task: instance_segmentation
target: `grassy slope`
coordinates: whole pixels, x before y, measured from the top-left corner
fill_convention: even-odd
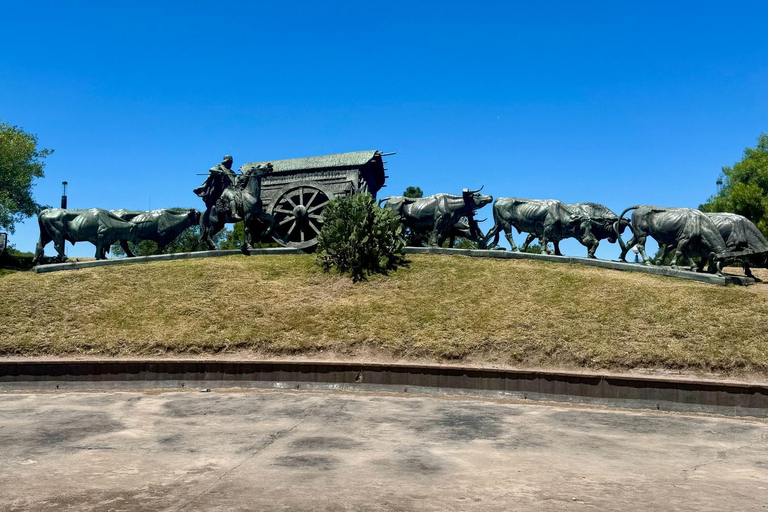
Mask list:
[[[768,285],[726,288],[674,279],[563,264],[426,255],[413,255],[411,268],[355,286],[348,279],[320,273],[311,256],[241,256],[120,266],[36,275],[19,272],[0,275],[0,355],[89,354],[114,355],[153,355],[171,353],[213,353],[251,348],[265,354],[311,354],[321,350],[350,355],[360,354],[435,359],[457,359],[508,364],[619,369],[634,367],[690,369],[695,370],[768,372]]]

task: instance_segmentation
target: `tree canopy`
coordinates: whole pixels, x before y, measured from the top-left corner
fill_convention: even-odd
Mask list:
[[[15,231],[15,223],[36,214],[41,207],[32,197],[33,180],[44,176],[44,159],[54,151],[47,149],[38,149],[36,136],[28,133],[19,127],[0,122],[0,228],[6,229],[12,233]]]
[[[423,192],[421,188],[417,186],[410,186],[406,188],[403,194],[404,197],[413,198],[423,198]]]
[[[768,237],[768,133],[764,133],[759,137],[757,147],[749,147],[744,150],[743,159],[730,167],[723,167],[721,177],[723,184],[718,193],[710,197],[706,203],[699,206],[701,210],[707,212],[730,212],[742,215],[753,221],[763,233]]]

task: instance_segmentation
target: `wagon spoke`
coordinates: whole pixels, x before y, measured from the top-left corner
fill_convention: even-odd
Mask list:
[[[304,187],[300,187],[299,190],[299,204],[303,206],[304,204],[303,197],[304,199]]]
[[[305,231],[302,229],[300,229],[300,236],[301,242],[304,242],[305,240]]]
[[[276,208],[275,207],[274,212],[278,213],[282,213],[290,215],[293,215],[293,211],[280,208]]]
[[[285,197],[286,201],[290,203],[291,205],[291,206],[295,207],[297,206],[295,202],[292,200],[290,195],[286,194]]]
[[[327,202],[328,201],[326,201],[322,203],[312,207],[307,210],[308,213],[312,213],[324,207]]]
[[[320,232],[320,228],[319,230],[311,220],[307,220],[308,225],[314,230],[316,234],[319,234]]]
[[[315,190],[315,191],[307,203],[307,206],[309,206],[313,204],[313,202],[319,193],[320,192],[319,190]]]
[[[308,218],[312,219],[321,220],[322,218],[322,216],[318,214],[308,214]]]
[[[290,217],[286,217],[286,218],[278,223],[279,226],[281,226],[287,223],[295,220],[294,218]]]
[[[294,222],[289,229],[286,235],[286,237],[290,236],[293,231],[296,227],[297,223],[295,222]]]

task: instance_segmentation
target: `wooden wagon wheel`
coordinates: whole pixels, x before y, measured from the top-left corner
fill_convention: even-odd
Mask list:
[[[329,190],[316,182],[304,181],[289,184],[279,191],[269,206],[268,213],[275,217],[274,240],[284,246],[302,249],[308,249],[314,247],[317,243],[317,237],[322,227],[322,212],[325,206],[334,196]]]

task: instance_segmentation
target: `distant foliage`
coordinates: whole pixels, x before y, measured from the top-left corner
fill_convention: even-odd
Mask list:
[[[532,244],[527,247],[525,252],[528,253],[537,254],[541,254],[544,252],[543,251],[542,247],[538,244]]]
[[[176,253],[205,251],[209,249],[205,243],[200,241],[201,229],[199,226],[192,226],[180,234],[178,238],[166,246],[164,253]],[[135,256],[144,256],[156,254],[158,249],[156,242],[149,240],[144,240],[138,244],[128,243]],[[118,257],[125,256],[125,253],[120,245],[117,243],[111,246],[110,251],[112,255]],[[222,231],[214,238],[214,242],[219,246],[226,237],[228,232]]]
[[[240,222],[233,225],[233,229],[225,231],[224,238],[219,245],[220,249],[225,250],[237,250],[242,248],[245,238],[244,222]],[[251,247],[258,248],[279,247],[279,244],[274,242],[254,241]],[[255,237],[259,234],[260,230],[255,230]]]
[[[472,240],[460,237],[456,237],[453,247],[460,249],[478,249],[479,245],[477,241]]]
[[[757,146],[753,148],[745,148],[742,161],[736,163],[731,167],[722,167],[722,175],[723,185],[720,191],[699,208],[706,212],[730,212],[742,215],[754,222],[764,235],[768,237],[768,133],[764,133],[759,137]]]
[[[389,210],[378,207],[372,196],[368,194],[361,194],[333,200],[326,205],[323,212],[323,226],[318,238],[318,248],[317,263],[327,272],[334,268],[340,273],[350,275],[354,282],[364,280],[371,274],[387,274],[408,263],[404,256],[405,241],[402,236],[403,230],[401,220]]]
[[[5,251],[0,251],[0,268],[8,268],[22,270],[27,270],[33,267],[34,254],[30,252],[22,252],[9,245]]]
[[[413,198],[423,198],[423,192],[421,188],[417,186],[410,186],[406,188],[403,194],[404,197]]]

